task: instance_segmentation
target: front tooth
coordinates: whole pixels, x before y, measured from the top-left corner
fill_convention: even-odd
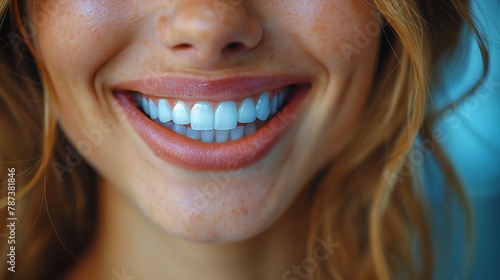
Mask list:
[[[215,130],[202,130],[201,133],[201,141],[207,143],[213,143],[214,138],[215,134]]]
[[[243,126],[239,126],[234,129],[230,130],[230,139],[232,140],[236,140],[242,138],[244,135],[245,128]]]
[[[158,104],[158,116],[159,120],[163,123],[166,123],[172,120],[172,110],[168,102],[164,99],[159,99]]]
[[[158,118],[158,110],[155,104],[154,103],[150,98],[149,100],[149,109],[150,117],[153,121],[154,120]]]
[[[179,124],[186,125],[190,123],[190,114],[189,109],[185,103],[181,101],[178,101],[175,105],[173,109],[172,115],[174,123]]]
[[[172,128],[173,131],[181,135],[182,135],[186,136],[187,132],[187,130],[185,126],[178,124],[174,124]]]
[[[200,140],[201,136],[201,132],[199,130],[195,130],[191,128],[187,128],[187,134],[186,132],[187,137],[191,138],[195,140]]]
[[[268,116],[269,118],[270,111],[270,107],[269,94],[266,92],[262,94],[259,99],[256,106],[257,112],[257,118],[263,121],[267,120]]]
[[[285,98],[285,92],[284,90],[280,92],[278,96],[278,108],[281,109],[283,107]]]
[[[148,99],[145,97],[143,97],[142,100],[142,108],[145,114],[149,116],[149,106]]]
[[[196,102],[191,111],[190,119],[191,125],[192,130],[210,130],[214,129],[214,114],[212,108],[208,102]]]
[[[276,94],[272,99],[270,103],[270,114],[272,115],[276,114],[277,110],[277,109],[278,98]]]
[[[255,121],[256,119],[257,112],[254,104],[251,98],[246,98],[240,106],[239,111],[239,122],[242,123],[250,123]]]
[[[228,130],[236,128],[238,120],[238,114],[236,106],[233,101],[226,101],[228,102],[223,102],[219,104],[215,112],[215,117],[214,128],[217,130]]]
[[[228,130],[216,130],[215,133],[215,139],[217,143],[223,143],[228,141],[229,139],[229,135],[230,131]]]

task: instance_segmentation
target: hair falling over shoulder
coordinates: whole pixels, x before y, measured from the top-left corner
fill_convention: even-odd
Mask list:
[[[433,80],[439,59],[457,45],[461,29],[465,24],[475,32],[468,1],[450,0],[437,1],[427,0],[375,0],[371,1],[387,24],[383,29],[377,73],[360,122],[354,131],[349,145],[339,154],[331,156],[311,182],[313,207],[307,244],[312,256],[317,236],[330,236],[332,241],[340,244],[333,253],[315,272],[316,279],[430,279],[433,265],[432,244],[426,218],[425,200],[419,193],[413,176],[402,175],[401,168],[406,161],[418,134],[422,133],[432,139],[426,132],[436,116],[425,116],[426,103],[429,96],[428,86]],[[17,224],[16,265],[25,268],[13,274],[7,272],[9,245],[4,239],[0,244],[0,279],[55,279],[77,260],[94,234],[97,214],[96,174],[73,149],[57,126],[57,112],[42,65],[31,45],[31,34],[24,15],[25,9],[20,1],[1,0],[0,7],[3,23],[1,27],[0,78],[0,161],[1,171],[13,167],[17,170],[16,216],[21,217]],[[458,180],[438,147],[436,154],[453,188],[467,210],[467,202],[460,188]],[[8,202],[5,185],[7,173],[2,171],[0,177],[2,184],[0,200],[0,218],[6,221]],[[322,137],[324,143],[310,145],[318,148],[328,144],[328,137]],[[308,162],[302,162],[297,168],[306,168]],[[311,102],[321,103],[321,95]],[[53,171],[65,167],[63,174]],[[306,139],[312,143],[317,143],[319,139]]]

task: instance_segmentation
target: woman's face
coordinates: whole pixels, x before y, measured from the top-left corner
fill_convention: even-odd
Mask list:
[[[380,27],[377,15],[368,2],[353,0],[317,0],[313,1],[243,0],[46,0],[31,2],[30,28],[38,52],[52,82],[59,112],[59,122],[67,136],[78,150],[109,184],[123,194],[151,220],[167,232],[185,239],[207,242],[224,242],[241,240],[258,234],[274,223],[287,208],[322,162],[322,158],[316,158],[292,181],[287,181],[290,172],[289,165],[298,159],[300,154],[318,148],[301,146],[301,139],[316,139],[337,151],[347,142],[343,133],[352,127],[360,113],[374,73]],[[329,131],[322,130],[316,135],[306,134],[321,121],[326,122]],[[327,105],[330,115],[318,107]],[[321,98],[322,102],[311,103],[312,98]],[[306,110],[311,110],[312,116],[301,114]]]

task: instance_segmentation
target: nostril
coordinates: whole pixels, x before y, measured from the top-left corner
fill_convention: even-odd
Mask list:
[[[230,42],[232,43],[228,43],[227,46],[228,49],[233,49],[231,50],[237,49],[241,47],[242,47],[242,43],[238,42]]]
[[[233,52],[241,50],[245,48],[244,44],[240,42],[230,42],[225,46],[224,51],[228,51]]]
[[[173,46],[173,49],[180,50],[184,50],[188,49],[192,47],[192,45],[188,43],[179,43],[181,44],[177,44],[174,48]]]

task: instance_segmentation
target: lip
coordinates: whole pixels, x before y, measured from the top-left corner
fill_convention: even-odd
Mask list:
[[[226,171],[239,169],[257,161],[270,151],[284,136],[301,109],[301,105],[310,89],[310,84],[301,84],[295,87],[290,96],[290,100],[286,106],[263,126],[254,133],[238,140],[221,143],[206,143],[194,140],[178,134],[171,130],[153,121],[137,108],[135,98],[129,93],[133,91],[146,92],[157,92],[158,87],[166,85],[167,91],[174,90],[175,95],[168,95],[162,87],[162,94],[155,94],[151,96],[206,99],[208,93],[218,92],[213,97],[222,99],[239,98],[269,89],[269,85],[279,87],[287,86],[283,82],[290,79],[279,79],[267,77],[263,80],[258,80],[268,86],[264,90],[262,84],[246,78],[235,78],[206,83],[206,81],[186,79],[171,81],[152,79],[143,79],[121,84],[113,92],[116,99],[124,111],[129,121],[138,134],[155,154],[159,158],[185,169],[204,171]],[[244,80],[243,84],[232,84],[230,89],[229,82]],[[189,81],[194,82],[199,88],[193,85],[187,85]],[[152,81],[152,85],[147,83]]]
[[[283,87],[294,84],[299,84],[307,82],[306,78],[293,75],[253,76],[238,76],[229,78],[217,79],[177,77],[171,75],[169,76],[157,76],[133,80],[120,83],[111,89],[114,91],[137,91],[144,95],[159,98],[176,98],[186,100],[220,101],[241,99],[267,91]]]

